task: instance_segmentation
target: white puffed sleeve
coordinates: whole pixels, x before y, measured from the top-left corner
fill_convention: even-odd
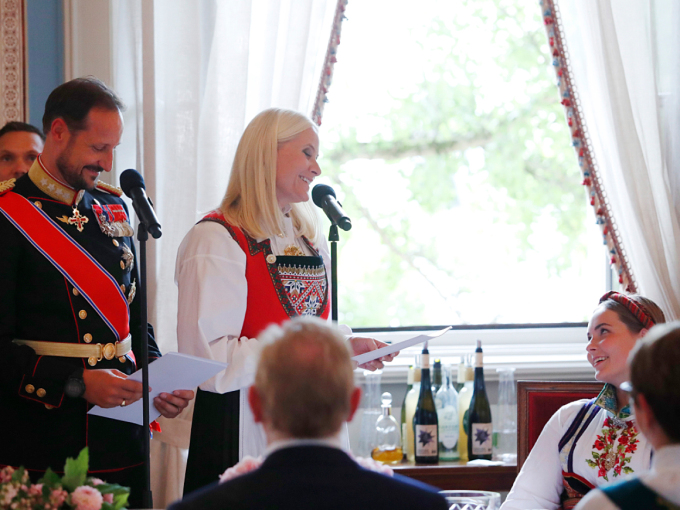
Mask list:
[[[176,264],[175,279],[179,291],[177,335],[179,352],[227,363],[227,368],[200,386],[201,390],[222,393],[233,391],[249,386],[254,379],[255,367],[259,346],[256,339],[238,338],[242,328],[247,306],[247,284],[245,276],[246,256],[237,243],[223,226],[214,222],[203,222],[194,226],[185,237],[179,248]]]
[[[539,509],[553,510],[560,507],[560,498],[563,488],[563,477],[558,448],[559,442],[580,409],[587,400],[580,400],[568,404],[560,408],[548,421],[531,451],[515,481],[511,490],[500,510],[508,510]]]

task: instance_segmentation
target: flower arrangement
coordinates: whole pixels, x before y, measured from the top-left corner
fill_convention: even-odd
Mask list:
[[[260,467],[263,461],[263,456],[255,458],[248,456],[244,456],[244,458],[235,465],[229,468],[219,477],[220,483],[222,483],[255,470]],[[379,462],[371,458],[361,457],[356,457],[350,452],[345,452],[358,464],[363,468],[368,470],[373,471],[389,476],[393,476],[394,472],[390,467]]]
[[[48,468],[43,477],[35,484],[31,484],[27,471],[22,467],[15,469],[9,466],[0,470],[0,510],[57,510],[64,509],[87,510],[118,510],[126,507],[130,489],[114,484],[108,484],[97,478],[87,477],[89,461],[88,447],[85,447],[76,459],[68,458],[64,467],[64,475],[61,477]]]

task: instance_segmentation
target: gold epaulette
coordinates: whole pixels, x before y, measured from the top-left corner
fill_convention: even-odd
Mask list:
[[[121,197],[123,193],[122,189],[116,186],[100,181],[98,181],[96,185],[96,189],[103,191],[113,194],[119,197]]]
[[[0,181],[0,195],[1,195],[12,189],[15,185],[16,180],[15,178],[11,178],[9,179],[4,181]]]

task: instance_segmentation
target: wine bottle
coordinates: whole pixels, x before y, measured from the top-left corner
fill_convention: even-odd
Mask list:
[[[437,414],[430,380],[429,355],[426,342],[421,355],[421,377],[420,392],[416,408],[413,419],[414,431],[414,440],[415,460],[416,464],[436,464],[438,461],[438,425]]]
[[[406,413],[407,435],[407,460],[411,462],[415,462],[414,439],[413,419],[420,391],[421,379],[421,370],[419,366],[414,367],[413,381],[413,385],[406,398]],[[420,363],[417,358],[417,363]]]
[[[466,362],[464,362],[464,367],[462,371],[463,375],[463,386],[459,393],[458,405],[459,427],[459,436],[458,449],[460,461],[465,462],[469,461],[468,452],[468,437],[467,430],[468,426],[469,408],[472,397],[474,386],[473,387],[474,372],[473,368]]]
[[[464,357],[460,357],[460,360],[458,366],[457,377],[457,381],[455,386],[455,390],[459,393],[463,387],[466,379],[465,378],[466,366]]]
[[[489,400],[485,389],[483,367],[483,354],[481,346],[481,341],[477,339],[477,347],[475,353],[475,364],[474,389],[469,411],[468,445],[469,457],[470,460],[481,459],[491,460],[492,456],[493,440],[492,420]]]
[[[406,401],[407,397],[413,386],[414,374],[414,367],[411,365],[408,370],[407,381],[407,386],[401,408],[401,432],[402,450],[405,458],[407,454],[407,432],[406,409]]]
[[[437,411],[439,430],[439,461],[454,461],[459,459],[458,445],[459,435],[458,404],[458,395],[452,384],[452,380],[449,367],[449,376],[435,396],[435,403]]]
[[[443,382],[442,375],[442,367],[440,359],[435,359],[432,374],[432,392],[435,397],[437,393],[442,386]]]

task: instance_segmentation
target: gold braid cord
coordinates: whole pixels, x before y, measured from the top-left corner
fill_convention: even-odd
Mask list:
[[[631,269],[616,226],[599,173],[598,167],[591,148],[591,143],[585,123],[579,98],[569,66],[570,60],[563,35],[563,29],[560,15],[555,0],[540,0],[542,14],[548,38],[552,61],[557,77],[557,84],[572,138],[572,144],[577,154],[578,162],[583,174],[583,184],[586,189],[590,203],[594,210],[603,235],[604,243],[607,247],[611,263],[618,275],[618,281],[626,292],[633,293],[637,291],[635,279]]]
[[[327,95],[332,79],[334,65],[337,60],[336,58],[337,48],[340,42],[340,37],[342,25],[342,21],[345,19],[344,14],[348,0],[338,0],[333,25],[320,81],[312,114],[312,119],[317,125],[321,125],[324,104],[328,102]]]

